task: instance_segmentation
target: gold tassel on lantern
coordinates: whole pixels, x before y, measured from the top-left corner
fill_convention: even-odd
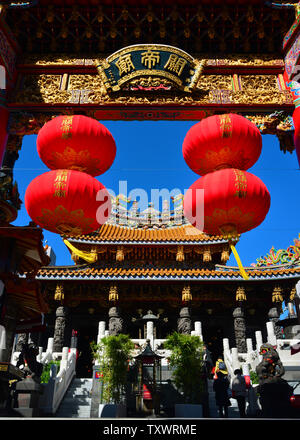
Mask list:
[[[183,250],[183,246],[178,246],[177,251],[176,257],[176,261],[184,261],[185,259],[184,251]]]
[[[283,302],[282,289],[280,286],[276,286],[273,291],[272,296],[272,302]]]
[[[57,284],[54,296],[54,300],[57,301],[62,301],[64,298],[64,292],[63,285],[59,284]]]
[[[190,286],[188,285],[186,286],[184,286],[182,292],[182,302],[190,302],[192,300],[192,296]]]
[[[236,293],[236,301],[238,302],[242,301],[246,301],[247,297],[246,296],[245,288],[240,286],[240,287],[237,288]]]
[[[116,261],[124,261],[124,251],[123,246],[118,246],[117,248],[116,257]]]
[[[113,302],[117,302],[118,300],[118,290],[116,285],[112,285],[111,287],[110,285],[109,294],[109,301]]]

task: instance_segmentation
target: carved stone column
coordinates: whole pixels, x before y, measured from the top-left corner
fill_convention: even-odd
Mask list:
[[[191,318],[190,307],[182,307],[180,311],[179,316],[180,316],[177,322],[177,331],[182,334],[189,334],[190,336],[192,329],[192,325]]]
[[[280,316],[279,312],[278,307],[273,307],[269,310],[268,315],[269,321],[273,323],[274,331],[275,334],[277,339],[282,337],[280,326],[277,326],[276,324],[279,320],[279,316]]]
[[[246,338],[246,325],[243,307],[236,307],[233,312],[234,324],[234,329],[236,344],[239,353],[246,353],[247,351]]]
[[[22,348],[24,344],[28,342],[28,334],[24,333],[23,333],[18,334],[18,336],[15,351],[19,352],[22,351]]]
[[[246,334],[246,324],[244,312],[244,308],[243,303],[247,300],[246,291],[244,286],[239,286],[236,291],[236,299],[237,307],[233,310],[234,326],[234,331],[235,335],[236,345],[238,352],[243,353],[247,353]]]
[[[69,311],[67,307],[63,306],[59,306],[56,310],[56,316],[54,334],[53,352],[62,352],[63,347],[70,347],[70,338],[68,338],[68,329]]]
[[[111,335],[115,336],[119,334],[124,333],[125,329],[124,328],[124,321],[121,316],[121,311],[117,304],[119,299],[118,286],[114,284],[111,284],[109,290],[109,301],[112,306],[109,310],[109,335]]]
[[[109,335],[111,336],[115,336],[119,334],[124,333],[124,321],[121,316],[120,313],[120,308],[116,306],[114,306],[109,309]]]

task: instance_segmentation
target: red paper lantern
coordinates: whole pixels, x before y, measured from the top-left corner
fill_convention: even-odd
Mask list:
[[[78,171],[61,169],[47,172],[35,178],[29,185],[25,194],[25,206],[28,213],[32,220],[40,226],[55,233],[70,235],[88,234],[99,228],[109,217],[111,210],[111,205],[109,193],[106,189],[99,181],[87,174]]]
[[[101,175],[110,168],[115,158],[116,152],[116,145],[111,133],[104,125],[92,118],[80,115],[72,116],[59,116],[51,120],[44,125],[38,133],[37,142],[37,151],[42,161],[51,169],[70,169],[85,172],[93,176]]]
[[[235,114],[226,114],[207,117],[190,128],[185,137],[182,149],[184,158],[188,166],[195,172],[201,176],[219,169],[230,168],[234,168],[246,170],[252,166],[258,159],[261,153],[262,147],[262,138],[259,130],[254,124],[242,116]]]
[[[208,234],[217,235],[234,236],[252,229],[258,226],[264,219],[270,207],[270,195],[264,183],[257,177],[251,173],[235,169],[224,169],[207,174],[196,181],[189,189],[184,198],[184,213],[186,217],[192,225]],[[202,217],[202,214],[201,207],[205,209]]]
[[[299,165],[300,167],[300,107],[298,107],[294,110],[293,117],[293,121],[295,130],[294,135],[294,139],[295,147]]]

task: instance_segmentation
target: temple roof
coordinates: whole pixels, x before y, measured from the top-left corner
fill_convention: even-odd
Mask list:
[[[192,226],[188,225],[166,228],[153,227],[135,228],[127,227],[114,224],[106,223],[95,232],[88,235],[81,235],[69,238],[69,241],[74,242],[105,244],[110,243],[116,244],[120,243],[149,244],[171,243],[178,244],[203,244],[224,243],[228,242],[221,236],[210,236],[201,232]]]
[[[244,279],[237,268],[231,268],[224,266],[216,266],[215,269],[205,269],[195,265],[191,267],[187,267],[183,264],[177,264],[176,267],[171,263],[162,267],[158,267],[151,263],[136,265],[119,264],[103,264],[102,268],[99,264],[93,266],[89,265],[65,266],[49,267],[41,268],[37,275],[37,280],[53,280],[70,281],[74,280],[95,281],[101,280],[110,281],[137,281],[141,280],[162,281],[182,281],[240,281]],[[292,267],[285,265],[278,267],[260,269],[251,267],[252,268],[244,268],[249,276],[249,281],[279,280],[290,279],[300,279],[300,266]]]
[[[17,269],[18,273],[26,273],[38,270],[41,266],[49,264],[50,260],[42,243],[43,241],[43,231],[41,228],[29,225],[27,226],[16,226],[11,225],[0,228],[0,236],[3,238],[9,238],[14,240],[14,247],[15,251],[18,256],[18,264]]]
[[[19,319],[23,319],[34,318],[39,317],[41,313],[47,313],[49,310],[48,304],[45,301],[40,289],[40,284],[35,280],[29,280],[24,278],[12,279],[6,280],[5,284],[6,290],[9,296],[18,307],[18,313]]]

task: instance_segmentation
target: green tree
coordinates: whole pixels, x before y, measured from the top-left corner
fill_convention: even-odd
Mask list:
[[[100,379],[103,384],[103,401],[108,403],[110,402],[117,403],[121,402],[125,393],[125,387],[127,382],[128,366],[129,360],[132,358],[131,353],[134,347],[133,343],[130,339],[129,335],[120,334],[116,336],[108,336],[103,338],[99,344],[92,342],[91,346],[93,358],[99,362],[101,370],[101,375]]]
[[[168,336],[164,344],[164,348],[168,349],[172,352],[169,358],[170,365],[173,369],[173,380],[178,390],[182,392],[186,403],[199,403],[201,399],[201,394],[205,389],[204,385],[203,366],[203,343],[198,336],[182,334],[175,332]]]

